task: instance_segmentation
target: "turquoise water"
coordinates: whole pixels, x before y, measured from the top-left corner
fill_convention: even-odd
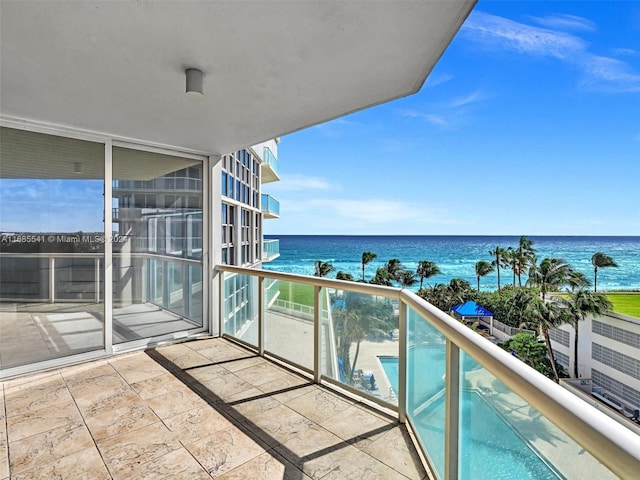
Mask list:
[[[460,462],[461,478],[474,479],[478,478],[532,480],[557,480],[558,476],[535,454],[511,428],[479,395],[472,391],[463,390],[462,395],[460,420],[461,424],[460,447]],[[444,475],[444,430],[437,427],[444,425],[445,408],[443,395],[436,396],[444,387],[442,376],[444,369],[444,354],[442,348],[416,348],[409,351],[409,369],[414,369],[413,378],[419,378],[411,395],[415,398],[420,397],[423,403],[436,395],[435,400],[426,408],[416,415],[410,415],[432,462],[442,479]],[[394,357],[380,357],[381,363],[391,385],[397,389],[398,381],[398,359]],[[465,356],[463,362],[463,371],[469,371],[481,367],[469,357]]]
[[[463,278],[476,286],[475,263],[480,260],[491,261],[488,251],[498,246],[505,247],[516,246],[520,237],[514,236],[321,236],[284,235],[266,237],[280,239],[280,257],[272,262],[264,264],[265,269],[301,274],[312,275],[315,261],[321,260],[333,263],[335,270],[330,277],[340,270],[350,273],[357,279],[361,278],[361,256],[363,251],[372,251],[379,257],[367,266],[365,273],[367,279],[372,277],[376,269],[392,258],[399,258],[407,268],[415,270],[419,260],[436,261],[443,274],[427,279],[426,284],[448,283],[451,278]],[[594,253],[601,251],[613,257],[620,267],[600,269],[598,273],[598,287],[603,290],[622,289],[640,289],[640,237],[541,237],[531,236],[539,258],[550,257],[562,258],[593,281],[593,269],[590,259]],[[481,279],[481,290],[493,290],[497,289],[497,272]],[[508,271],[501,270],[501,285],[510,284],[514,280]]]

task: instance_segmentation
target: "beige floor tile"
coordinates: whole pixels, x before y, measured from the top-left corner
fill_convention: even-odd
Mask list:
[[[207,365],[211,363],[210,359],[209,359],[188,347],[183,344],[176,344],[157,348],[155,352],[161,358],[169,361],[179,369],[187,369],[199,366]]]
[[[124,480],[136,479],[139,480],[163,480],[168,479],[183,480],[210,480],[211,477],[186,449],[180,448],[158,458],[141,465],[134,468],[130,475],[121,477]],[[115,480],[119,480],[120,477],[115,477]]]
[[[234,360],[245,359],[255,357],[255,353],[228,343],[223,341],[220,345],[204,349],[198,350],[199,353],[205,357],[212,363],[224,362],[222,364],[230,363]]]
[[[310,474],[314,478],[320,478],[328,480],[398,480],[406,478],[386,465],[372,457],[353,447],[349,447],[349,449],[342,452],[334,452],[321,459],[311,461],[305,467],[305,472]]]
[[[337,414],[343,412],[351,406],[353,402],[341,398],[337,395],[322,388],[319,388],[315,390],[287,402],[286,405],[313,421],[319,423]]]
[[[102,409],[93,416],[88,416],[84,419],[93,437],[98,441],[121,435],[159,422],[158,418],[148,406],[141,402],[136,404],[123,406],[114,410],[106,409]]]
[[[130,384],[146,380],[161,375],[166,374],[166,370],[150,357],[143,352],[137,353],[111,359],[110,363],[126,381]]]
[[[79,382],[67,383],[67,384],[72,395],[80,407],[86,409],[112,396],[115,391],[127,390],[129,387],[119,375],[115,372],[111,374],[107,374],[85,379]]]
[[[201,386],[207,388],[204,390],[198,387],[198,391],[203,393],[210,392],[210,394],[206,396],[213,401],[227,401],[231,398],[242,392],[254,388],[251,384],[232,374],[228,374],[221,378],[216,378],[209,381],[204,381],[200,382]]]
[[[253,433],[257,435],[265,442],[272,446],[285,442],[309,429],[313,425],[312,421],[296,412],[284,405],[269,409],[269,415],[260,416],[250,422],[258,428],[253,430]]]
[[[262,454],[266,451],[264,445],[256,442],[235,426],[232,426],[206,438],[187,445],[185,446],[191,453],[207,470],[212,476],[216,477],[235,468],[256,457]]]
[[[97,360],[88,363],[67,367],[60,370],[60,372],[68,387],[72,387],[77,384],[81,384],[84,380],[105,375],[111,375],[116,374],[115,369],[111,366],[107,360]]]
[[[307,429],[294,436],[290,437],[287,441],[275,446],[275,450],[294,464],[298,468],[308,473],[305,467],[307,463],[336,451],[340,451],[350,446],[337,436],[316,424],[313,424]]]
[[[232,416],[242,422],[249,421],[253,422],[269,414],[268,411],[281,405],[281,403],[269,396],[265,397],[263,393],[256,389],[252,389],[242,393],[250,392],[255,394],[245,401],[239,401],[233,404],[231,411]]]
[[[5,399],[8,416],[13,416],[35,411],[43,407],[73,403],[73,399],[60,375],[48,377],[40,381],[22,385],[7,389]]]
[[[194,409],[184,413],[168,418],[164,420],[165,425],[173,432],[174,432],[183,444],[191,443],[214,434],[219,431],[230,427],[232,424],[223,414],[211,407],[207,406]]]
[[[235,373],[238,377],[255,386],[257,386],[277,379],[288,374],[280,368],[265,362],[236,371]]]
[[[295,398],[317,389],[317,386],[309,380],[294,374],[287,374],[265,383],[259,385],[257,388],[263,392],[271,394],[275,399],[283,403],[285,403]]]
[[[264,364],[267,361],[260,357],[256,354],[252,354],[247,351],[247,356],[242,358],[236,359],[219,364],[229,371],[233,373],[237,372],[244,369],[258,365]]]
[[[184,387],[184,383],[171,373],[167,373],[165,369],[164,374],[130,384],[131,388],[143,399],[149,399],[169,392],[175,389]]]
[[[411,479],[422,479],[426,475],[425,471],[409,436],[404,427],[398,427],[393,429],[386,433],[369,445],[364,447],[363,451],[374,457],[399,472]]]
[[[132,472],[140,465],[155,460],[182,447],[175,434],[171,432],[161,423],[154,424],[114,437],[97,442],[105,462],[110,472],[114,478],[133,479]]]
[[[42,464],[37,467],[17,475],[11,476],[12,480],[49,480],[53,479],[76,480],[110,480],[111,478],[95,446],[91,447],[63,457],[58,460],[46,464]]]
[[[92,447],[94,443],[86,427],[82,424],[75,423],[60,427],[16,441],[11,442],[10,461],[13,474],[17,474],[49,462],[53,462],[78,451]]]
[[[11,417],[7,417],[7,431],[9,443],[59,427],[72,424],[78,424],[82,423],[82,418],[77,408],[73,402],[68,403],[49,405],[44,406],[34,411],[27,412]]]
[[[3,480],[9,477],[9,470],[8,449],[8,445],[6,441],[4,442],[0,441],[0,480]]]
[[[101,392],[99,396],[93,400],[89,397],[82,397],[77,400],[78,405],[84,418],[93,417],[101,414],[105,411],[113,411],[125,407],[143,403],[135,391],[125,384],[112,390]]]
[[[207,407],[208,403],[186,386],[182,384],[175,389],[155,397],[146,400],[147,405],[154,411],[157,416],[163,419],[200,407]]]
[[[371,444],[391,429],[397,427],[397,421],[389,418],[381,414],[357,405],[353,405],[341,413],[333,416],[319,424],[349,443],[361,449],[365,446]]]
[[[180,379],[189,384],[195,384],[197,383],[208,386],[213,386],[221,382],[223,377],[231,373],[221,365],[205,365],[207,366],[196,367],[192,368],[180,375]]]
[[[276,479],[289,480],[310,480],[310,478],[279,455],[275,454],[272,450],[264,453],[227,473],[217,478],[221,480],[272,480]]]

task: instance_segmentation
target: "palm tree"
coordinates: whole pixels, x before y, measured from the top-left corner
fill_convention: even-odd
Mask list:
[[[574,342],[574,377],[579,379],[578,362],[578,344],[579,322],[589,316],[597,316],[601,315],[612,308],[612,304],[604,295],[589,291],[583,288],[570,293],[568,299],[563,300],[567,306],[570,314],[570,322],[573,326],[575,335]]]
[[[322,260],[316,260],[314,267],[314,276],[319,277],[325,277],[334,270],[334,266],[330,263],[321,261]]]
[[[436,263],[431,261],[421,260],[418,264],[416,272],[420,279],[420,290],[423,286],[423,279],[432,277],[441,273],[439,268]]]
[[[499,292],[501,287],[500,284],[500,267],[504,265],[506,252],[504,248],[497,246],[492,250],[488,253],[494,257],[491,263],[497,270],[498,286],[498,290]]]
[[[406,288],[415,285],[418,281],[416,278],[416,274],[412,271],[406,270],[402,270],[398,275],[398,281],[400,284],[401,288]]]
[[[387,271],[386,267],[379,267],[376,271],[374,276],[369,283],[379,285],[388,286],[392,286],[392,282]]]
[[[512,270],[513,274],[513,284],[515,287],[516,280],[516,276],[518,272],[518,251],[512,247],[508,247],[505,252],[505,264]]]
[[[570,272],[567,280],[567,284],[572,292],[574,291],[590,285],[590,282],[583,273],[575,271]]]
[[[336,275],[336,279],[339,280],[354,281],[354,278],[352,274],[341,271],[338,271]]]
[[[570,315],[566,306],[559,302],[551,301],[546,301],[538,297],[533,297],[527,308],[526,313],[528,319],[528,323],[535,323],[543,335],[547,349],[547,353],[550,361],[554,376],[554,381],[559,382],[559,377],[549,335],[549,330],[557,327],[569,321]]]
[[[533,247],[533,241],[529,239],[522,235],[519,240],[516,257],[517,257],[518,279],[518,284],[520,288],[522,286],[521,277],[524,272],[528,266],[535,262],[535,253],[536,251]]]
[[[598,291],[597,290],[597,274],[598,268],[614,267],[618,267],[617,263],[613,259],[613,258],[607,255],[602,252],[597,252],[591,257],[591,262],[594,268],[594,292]]]
[[[399,259],[393,258],[395,259],[390,259],[387,263],[384,268],[386,269],[388,276],[390,280],[398,281],[401,272],[406,270]]]
[[[368,251],[366,251],[362,253],[362,257],[361,261],[362,265],[362,280],[364,283],[365,279],[365,266],[376,258],[378,257],[375,253]]]
[[[537,267],[534,265],[530,270],[528,283],[532,284],[540,288],[543,300],[545,300],[547,292],[556,291],[564,285],[569,283],[569,279],[575,274],[573,267],[562,259],[558,258],[544,258]]]
[[[492,272],[494,268],[492,264],[483,260],[481,260],[475,263],[475,271],[477,278],[477,288],[480,292],[480,278],[485,276]]]

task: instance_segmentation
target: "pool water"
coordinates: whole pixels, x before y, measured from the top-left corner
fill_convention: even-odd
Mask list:
[[[478,478],[532,480],[555,480],[559,478],[504,420],[474,391],[463,389],[460,408],[460,478],[474,479]],[[420,347],[409,350],[408,378],[422,378],[418,383],[409,381],[408,396],[408,412],[430,458],[440,477],[444,479],[444,435],[445,413],[444,381],[445,361],[443,348]],[[398,378],[398,357],[380,357],[380,362],[391,385],[397,392]],[[481,368],[472,358],[465,356],[461,366],[465,372]]]

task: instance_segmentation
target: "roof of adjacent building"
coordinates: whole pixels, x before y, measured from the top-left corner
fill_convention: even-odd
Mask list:
[[[493,313],[480,305],[473,301],[468,301],[466,302],[452,307],[452,311],[457,314],[461,316],[467,317],[480,316],[493,316]]]

